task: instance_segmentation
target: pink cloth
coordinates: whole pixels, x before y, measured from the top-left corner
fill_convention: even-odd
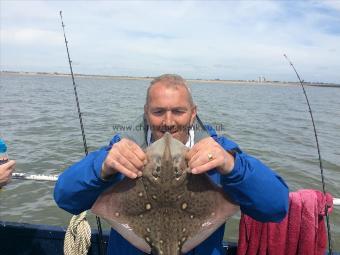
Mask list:
[[[333,201],[332,197],[328,192],[325,196],[322,192],[315,190],[300,190],[296,192],[290,192],[289,197],[289,211],[286,217],[279,223],[261,223],[242,213],[239,228],[238,255],[265,255],[269,254],[282,255],[308,254],[309,255],[324,255],[327,243],[327,237],[324,219],[325,213],[325,206],[328,205],[328,213],[331,213],[333,206]]]

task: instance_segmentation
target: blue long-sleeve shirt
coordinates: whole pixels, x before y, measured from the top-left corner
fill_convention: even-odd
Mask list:
[[[288,188],[282,178],[258,160],[241,151],[235,143],[222,136],[218,136],[213,129],[208,129],[211,136],[214,139],[226,150],[234,152],[235,160],[234,168],[228,175],[220,175],[218,171],[214,170],[209,171],[208,174],[215,183],[222,185],[223,189],[234,202],[240,205],[241,211],[259,221],[266,222],[279,222],[284,218],[288,210]],[[90,209],[98,197],[103,191],[121,180],[124,176],[120,174],[116,174],[114,178],[109,181],[104,181],[100,178],[101,172],[102,164],[113,144],[120,140],[119,133],[112,138],[109,146],[93,152],[79,162],[65,170],[59,177],[54,190],[54,198],[59,207],[73,214],[78,214],[83,211]],[[225,225],[223,225],[212,234],[212,235],[186,255],[223,255],[222,241],[224,233]],[[137,255],[144,254],[132,245],[112,229],[110,235],[107,254],[112,255],[124,254],[127,255]]]

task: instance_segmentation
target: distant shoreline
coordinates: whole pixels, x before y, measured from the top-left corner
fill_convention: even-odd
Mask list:
[[[187,79],[188,82],[193,83],[193,82],[198,83],[216,83],[231,84],[248,85],[246,84],[253,85],[276,85],[280,86],[299,85],[301,84],[297,82],[275,81],[264,81],[260,82],[255,80],[234,80],[212,79]],[[75,77],[82,78],[93,78],[102,79],[125,80],[151,80],[155,77],[144,77],[122,76],[101,75],[85,74],[74,74]],[[67,73],[53,72],[32,72],[4,71],[0,71],[0,75],[11,75],[34,76],[42,76],[63,77],[67,77],[72,76]],[[305,86],[330,87],[335,87],[340,88],[340,84],[331,83],[309,82],[304,82]]]

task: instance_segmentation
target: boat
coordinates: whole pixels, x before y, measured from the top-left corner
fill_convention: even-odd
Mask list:
[[[65,236],[66,228],[58,226],[32,224],[3,221],[0,221],[0,255],[45,255],[63,254],[64,236]],[[98,239],[98,231],[92,228],[91,233],[91,246],[87,255],[100,255]],[[236,255],[237,248],[237,244],[235,243],[224,242],[225,254],[232,255]],[[109,231],[104,231],[103,234],[104,248],[106,251],[109,237]]]
[[[66,228],[58,226],[44,225],[33,224],[13,222],[4,221],[0,221],[0,255],[45,255],[63,254],[64,236],[65,236]],[[98,231],[92,228],[91,233],[91,246],[88,252],[88,255],[100,255],[98,239]],[[223,245],[225,254],[230,255],[237,255],[237,244],[232,242],[224,242]],[[109,231],[104,231],[103,234],[104,249],[106,250],[109,237]],[[340,252],[333,252],[332,255],[340,255]],[[326,254],[330,254],[327,251]]]
[[[56,254],[63,254],[64,236],[65,236],[66,228],[58,226],[42,225],[23,223],[0,221],[0,255],[14,255],[18,254],[23,255],[43,255],[47,254],[51,255]],[[98,243],[98,231],[91,229],[91,246],[88,255],[100,255]],[[104,248],[106,249],[108,241],[108,231],[103,233]]]
[[[5,221],[0,221],[0,255],[17,255],[15,254],[26,255],[63,254],[64,237],[66,232],[66,227],[46,225],[22,223]],[[22,173],[13,173],[13,179],[48,181],[56,181],[59,176],[29,175]],[[88,253],[90,255],[100,255],[98,231],[97,229],[91,229],[91,246]],[[223,246],[226,255],[237,255],[237,243],[224,241]],[[103,231],[103,236],[104,250],[106,251],[109,238],[109,231]],[[333,198],[333,206],[340,206],[340,198]],[[340,252],[333,252],[332,255],[340,255]],[[328,251],[324,254],[330,254]]]

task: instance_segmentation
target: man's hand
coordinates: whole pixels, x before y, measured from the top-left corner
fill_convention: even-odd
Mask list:
[[[124,138],[120,141],[114,144],[108,154],[102,166],[101,177],[103,180],[107,180],[111,178],[115,173],[119,172],[128,177],[133,179],[137,177],[142,175],[142,170],[144,166],[146,159],[146,155],[143,151],[137,144],[130,140]]]
[[[14,171],[16,162],[14,160],[10,160],[4,164],[0,165],[0,188],[4,186],[8,183],[9,183],[11,179],[12,173]]]
[[[186,156],[188,163],[190,169],[193,174],[200,174],[208,171],[215,168],[222,174],[229,174],[234,167],[234,158],[231,154],[225,151],[213,138],[209,137],[203,139],[194,145],[191,150],[189,150]]]

